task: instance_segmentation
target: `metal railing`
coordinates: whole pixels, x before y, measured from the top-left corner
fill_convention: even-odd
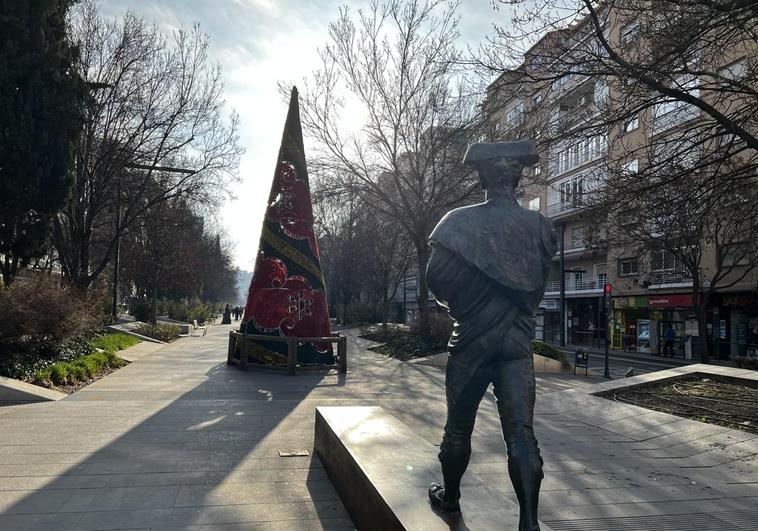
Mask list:
[[[594,290],[602,290],[607,282],[607,277],[597,277],[595,278],[586,280],[578,281],[572,278],[566,279],[565,286],[566,292],[591,291]],[[550,281],[547,285],[545,292],[560,292],[560,281]]]
[[[583,208],[582,202],[564,202],[562,203],[549,204],[546,209],[547,217],[556,217],[562,214],[574,211],[577,211]]]

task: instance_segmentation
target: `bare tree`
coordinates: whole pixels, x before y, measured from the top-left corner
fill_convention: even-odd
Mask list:
[[[715,290],[730,287],[745,278],[756,266],[754,219],[755,200],[742,201],[753,195],[758,167],[758,64],[755,60],[756,10],[750,2],[705,2],[698,0],[646,2],[641,0],[596,2],[547,0],[531,8],[523,2],[504,0],[493,3],[510,11],[513,24],[496,28],[495,34],[476,61],[500,74],[497,94],[522,97],[527,121],[541,136],[541,147],[551,158],[545,182],[563,170],[592,162],[585,155],[598,140],[604,157],[583,184],[571,191],[573,204],[585,207],[597,240],[604,240],[609,248],[629,253],[639,252],[647,269],[653,269],[651,261],[665,253],[674,258],[685,279],[692,282],[693,306],[698,317],[701,338],[705,338],[705,311]],[[707,341],[701,341],[701,358],[706,362],[709,355]],[[487,105],[495,109],[499,103],[492,97]],[[633,213],[634,222],[618,228]]]
[[[316,188],[314,195],[316,225],[319,236],[322,263],[327,281],[327,290],[332,306],[338,310],[337,315],[344,321],[348,316],[347,305],[364,300],[374,306],[385,325],[390,318],[390,301],[407,271],[411,258],[411,247],[404,233],[392,219],[375,210],[356,194],[340,193]]]
[[[455,45],[458,36],[457,5],[437,0],[373,1],[366,11],[359,10],[354,18],[344,7],[338,19],[330,25],[330,40],[321,53],[323,64],[306,87],[302,118],[306,131],[316,142],[317,155],[312,165],[317,178],[331,180],[330,187],[359,195],[364,202],[399,227],[413,246],[418,270],[423,272],[429,257],[428,235],[445,212],[470,200],[477,192],[476,179],[461,167],[462,156],[468,141],[478,135],[478,94],[456,65],[460,55]],[[346,130],[341,119],[347,101],[360,106],[367,114],[361,131],[353,133]],[[428,333],[428,288],[422,274],[418,295],[421,334]]]
[[[220,68],[208,58],[208,38],[197,25],[190,30],[177,30],[169,40],[154,26],[129,11],[120,20],[106,21],[99,17],[95,2],[85,0],[75,11],[71,19],[72,38],[80,47],[79,73],[91,90],[85,126],[76,145],[72,197],[55,222],[54,239],[64,273],[75,283],[86,288],[105,270],[123,233],[138,224],[142,216],[158,203],[179,198],[199,204],[216,205],[235,174],[241,149],[238,144],[236,114],[224,120],[224,104]]]

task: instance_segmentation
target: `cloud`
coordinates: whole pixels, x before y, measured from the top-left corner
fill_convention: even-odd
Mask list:
[[[241,182],[233,191],[237,199],[227,203],[220,213],[222,223],[235,244],[235,264],[242,269],[252,270],[266,201],[272,178],[287,107],[277,89],[278,81],[293,83],[309,75],[318,65],[317,51],[327,40],[329,22],[336,19],[340,6],[348,4],[353,13],[367,1],[302,0],[102,0],[100,13],[109,18],[130,10],[157,24],[167,32],[199,22],[202,30],[211,37],[211,55],[222,65],[227,103],[240,114],[240,140],[246,151],[240,163]],[[497,13],[493,11],[488,0],[465,0],[461,7],[461,31],[464,42],[477,42],[486,34]],[[357,110],[349,114],[356,118],[361,115]]]

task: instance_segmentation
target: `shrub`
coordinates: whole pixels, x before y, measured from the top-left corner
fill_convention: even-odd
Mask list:
[[[430,325],[430,336],[429,338],[433,343],[446,346],[452,334],[453,328],[453,321],[447,313],[430,313],[429,317]]]
[[[740,368],[747,369],[758,370],[758,358],[752,357],[735,357],[734,360],[736,365]]]
[[[381,303],[361,302],[351,302],[345,309],[345,321],[348,323],[377,323],[382,322],[383,318]]]
[[[151,321],[153,316],[151,303],[142,300],[138,300],[133,302],[131,306],[131,313],[137,321],[146,322]]]
[[[8,288],[0,291],[0,336],[3,344],[26,342],[30,339],[61,341],[66,339],[89,334],[97,326],[97,311],[94,316],[88,306],[87,300],[72,288],[60,284],[57,279],[46,275],[40,275],[30,278],[19,278]]]
[[[532,349],[533,353],[555,360],[560,361],[563,369],[571,369],[571,363],[566,353],[538,340],[532,340]]]
[[[143,324],[134,329],[136,333],[161,341],[170,342],[175,340],[179,337],[181,330],[180,326],[175,325],[159,324],[155,325]]]

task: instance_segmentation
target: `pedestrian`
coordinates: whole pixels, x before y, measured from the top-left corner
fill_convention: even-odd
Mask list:
[[[675,337],[675,332],[672,325],[670,323],[665,333],[665,342],[664,355],[673,357],[673,348]]]
[[[220,324],[231,324],[231,310],[230,306],[226,304],[223,312],[222,323]]]

